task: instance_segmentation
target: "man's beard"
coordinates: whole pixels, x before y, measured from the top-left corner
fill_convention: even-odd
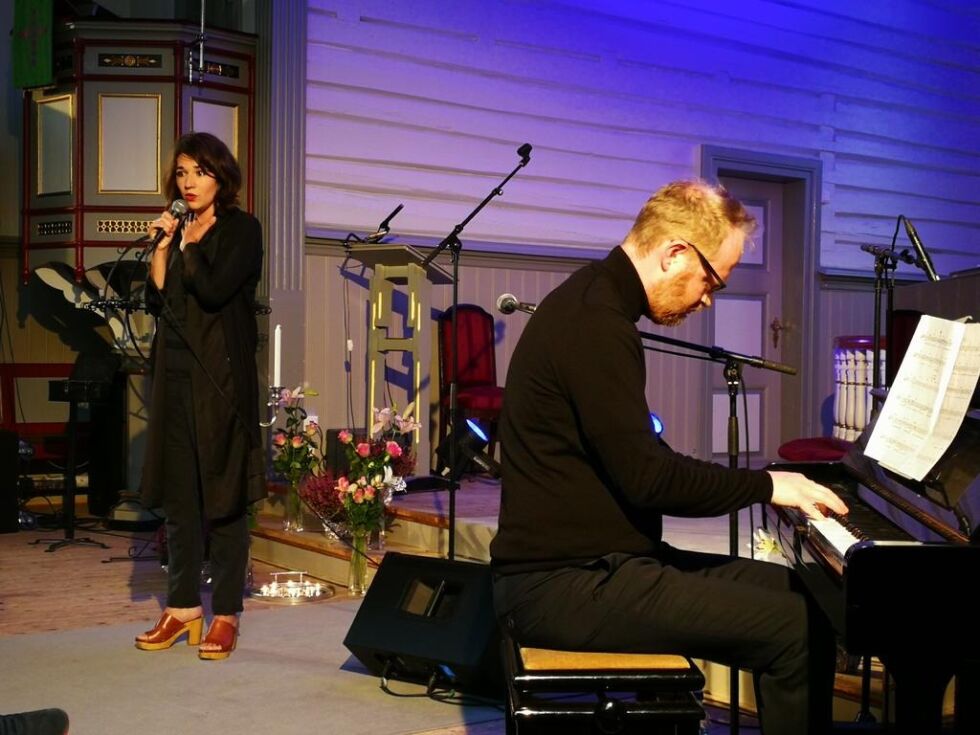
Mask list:
[[[670,327],[679,325],[690,314],[699,309],[700,302],[693,305],[687,304],[684,297],[690,277],[688,276],[674,281],[667,289],[662,289],[653,293],[648,293],[648,304],[652,321],[656,324]]]

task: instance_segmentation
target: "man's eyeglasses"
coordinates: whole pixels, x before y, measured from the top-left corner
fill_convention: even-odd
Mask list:
[[[713,282],[709,293],[713,293],[727,288],[727,283],[720,276],[700,250],[691,242],[681,239],[681,241],[691,248],[698,258],[705,272]]]

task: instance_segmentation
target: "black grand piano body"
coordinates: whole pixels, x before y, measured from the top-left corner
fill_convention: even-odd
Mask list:
[[[922,482],[909,481],[881,467],[863,452],[874,425],[868,427],[842,462],[830,463],[779,463],[770,469],[798,471],[838,492],[851,510],[847,520],[867,538],[850,547],[842,558],[834,554],[796,511],[769,506],[766,518],[768,527],[832,623],[847,650],[854,655],[874,655],[881,659],[894,678],[897,731],[919,735],[940,732],[943,694],[952,676],[957,675],[956,733],[980,733],[980,617],[972,600],[980,575],[980,412],[970,411],[952,446]]]

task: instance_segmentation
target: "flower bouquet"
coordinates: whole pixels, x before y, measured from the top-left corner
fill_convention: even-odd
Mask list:
[[[312,513],[321,521],[325,534],[329,537],[335,539],[350,536],[346,524],[346,516],[344,508],[336,489],[336,479],[331,468],[322,465],[319,472],[308,476],[299,487],[299,494],[301,499]]]
[[[383,532],[386,508],[394,491],[404,488],[404,476],[412,471],[414,464],[414,452],[402,446],[407,442],[409,433],[419,428],[419,424],[411,418],[412,403],[401,415],[389,408],[376,410],[369,437],[358,439],[348,430],[341,431],[337,437],[344,446],[348,465],[344,474],[338,476],[335,489],[353,537],[353,546],[348,586],[351,594],[364,594],[366,587],[367,560],[366,553],[368,538],[373,531]]]
[[[316,421],[310,419],[301,402],[304,397],[319,395],[314,391],[308,389],[305,393],[300,386],[293,390],[284,390],[280,398],[280,405],[286,416],[286,426],[273,434],[272,440],[274,452],[272,462],[274,470],[286,479],[289,484],[286,500],[286,511],[283,527],[285,531],[302,532],[303,526],[299,488],[304,479],[314,474],[322,465],[322,453],[323,433]]]

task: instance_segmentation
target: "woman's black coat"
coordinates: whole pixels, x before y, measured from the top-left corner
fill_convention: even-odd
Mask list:
[[[183,287],[187,294],[184,339],[192,354],[191,382],[195,406],[195,424],[205,517],[213,519],[236,515],[266,495],[264,453],[259,425],[259,402],[256,360],[257,326],[255,311],[255,291],[261,275],[263,253],[260,223],[252,216],[235,208],[220,215],[216,223],[198,244],[189,243],[181,254],[178,234],[170,246],[170,258],[183,258]],[[144,503],[149,507],[159,507],[166,492],[163,469],[167,460],[164,441],[167,410],[164,379],[166,372],[165,332],[173,328],[166,317],[164,296],[150,279],[147,284],[147,300],[150,312],[158,319],[151,357],[153,379],[150,396],[150,416],[141,491]]]

